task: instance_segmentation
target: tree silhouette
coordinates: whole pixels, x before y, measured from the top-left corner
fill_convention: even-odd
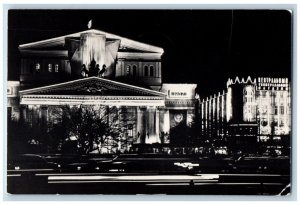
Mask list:
[[[127,122],[132,120],[132,117],[127,115],[123,110],[127,108],[120,109],[114,106],[82,106],[76,107],[65,106],[57,108],[52,113],[52,119],[48,126],[48,133],[50,141],[49,145],[53,147],[58,147],[62,144],[62,151],[66,151],[63,146],[71,142],[76,142],[76,151],[81,154],[87,154],[91,152],[95,152],[100,153],[104,151],[110,153],[115,153],[124,150],[128,144],[127,132]]]

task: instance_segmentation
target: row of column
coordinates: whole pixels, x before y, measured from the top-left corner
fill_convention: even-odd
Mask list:
[[[165,110],[161,109],[157,107],[137,107],[137,134],[138,138],[137,139],[137,143],[144,143],[148,144],[157,143],[161,143],[160,134],[160,130],[163,130],[161,124],[164,123],[165,114]]]
[[[30,123],[32,125],[38,125],[38,124],[43,126],[47,124],[48,108],[48,106],[44,106],[34,105],[36,106],[21,105],[20,110],[20,119],[21,121]]]
[[[170,132],[170,114],[168,109],[163,107],[149,106],[141,106],[136,108],[136,126],[135,133],[132,134],[136,136],[135,143],[147,144],[158,143],[168,143],[164,140],[164,136],[169,136]],[[47,126],[47,121],[49,120],[48,111],[48,106],[40,106],[36,105],[34,106],[22,105],[20,112],[20,120],[27,122],[33,126]]]
[[[206,136],[210,137],[213,135],[220,135],[224,134],[224,128],[223,126],[226,121],[226,111],[227,101],[226,103],[227,98],[227,94],[224,93],[222,94],[219,93],[217,96],[215,95],[200,102],[200,117],[201,129],[202,135],[206,135]]]

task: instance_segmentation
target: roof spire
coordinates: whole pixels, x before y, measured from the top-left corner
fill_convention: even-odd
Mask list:
[[[92,19],[90,20],[89,21],[87,25],[88,29],[91,29],[92,25]]]

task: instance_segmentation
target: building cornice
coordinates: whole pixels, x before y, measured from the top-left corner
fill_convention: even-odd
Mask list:
[[[32,99],[70,99],[89,100],[130,100],[164,100],[164,98],[163,97],[151,96],[96,96],[78,95],[23,95],[22,98],[27,98],[27,99],[31,98]]]
[[[197,101],[196,99],[188,99],[172,100],[167,100],[169,99],[165,100],[165,103],[166,107],[171,108],[194,108]]]
[[[63,57],[67,58],[68,56],[68,51],[66,50],[35,50],[25,49],[21,49],[20,51],[22,56],[25,57],[25,56],[32,57],[36,56],[51,57]]]
[[[123,58],[127,60],[130,59],[135,59],[152,60],[160,60],[162,54],[156,53],[143,53],[127,52],[118,52],[118,58],[121,59]]]
[[[86,33],[103,34],[104,36],[105,34],[107,39],[117,39],[121,40],[121,47],[125,47],[133,49],[137,49],[142,51],[160,53],[161,55],[164,51],[162,48],[155,46],[143,43],[136,41],[123,37],[113,34],[98,30],[94,29],[89,29],[91,30],[86,30],[84,31],[71,34],[58,37],[44,40],[25,44],[20,45],[18,49],[33,48],[40,48],[51,45],[64,45],[65,43],[65,38],[70,37],[80,37],[81,34]]]
[[[80,95],[82,96],[74,95],[24,95],[21,99],[21,105],[76,105],[80,104],[87,105],[93,105],[97,104],[106,105],[113,105],[134,106],[163,106],[165,105],[163,97],[143,96],[90,96]]]

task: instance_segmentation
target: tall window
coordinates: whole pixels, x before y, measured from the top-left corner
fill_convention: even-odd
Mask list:
[[[52,72],[53,71],[52,64],[48,64],[48,72]]]
[[[284,106],[280,106],[280,114],[283,115],[284,113]]]
[[[148,66],[146,64],[144,67],[144,76],[148,76]]]
[[[280,92],[280,98],[283,98],[283,92]]]
[[[132,137],[133,135],[133,125],[132,124],[128,124],[128,128],[127,131],[128,137]]]
[[[59,65],[57,64],[55,64],[55,72],[58,72],[59,70]]]
[[[133,66],[132,72],[133,76],[136,76],[136,71],[137,67],[138,66],[134,65]]]
[[[274,110],[274,114],[277,115],[278,113],[278,106],[275,106]]]
[[[151,64],[150,69],[150,76],[154,76],[154,68]]]
[[[35,65],[35,69],[38,74],[40,71],[40,63],[36,63]]]

